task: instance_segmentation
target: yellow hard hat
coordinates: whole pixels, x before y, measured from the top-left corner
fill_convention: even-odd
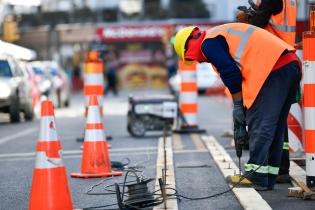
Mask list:
[[[198,28],[199,27],[193,26],[188,26],[190,27],[181,28],[183,29],[179,30],[175,36],[174,41],[174,48],[176,52],[180,58],[181,59],[182,59],[185,64],[189,65],[193,62],[185,60],[184,56],[185,52],[185,47],[187,40],[192,32],[194,30]]]

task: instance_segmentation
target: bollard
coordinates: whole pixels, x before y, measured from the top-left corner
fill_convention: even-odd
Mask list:
[[[87,106],[89,98],[89,96],[93,95],[97,95],[100,107],[101,115],[103,115],[102,104],[103,106],[104,86],[104,75],[103,77],[104,67],[103,63],[98,57],[98,52],[94,51],[90,51],[87,56],[86,60],[84,62],[84,93],[86,102],[85,113],[85,117],[87,114]]]
[[[93,95],[93,96],[96,95],[99,103],[99,107],[101,116],[103,117],[103,108],[104,86],[104,76],[103,74],[104,70],[104,66],[103,62],[99,59],[98,54],[98,52],[94,51],[89,51],[83,65],[84,81],[84,89],[85,103],[84,116],[87,117],[88,113],[88,109],[89,97]],[[75,140],[78,142],[83,142],[85,138],[81,137],[79,137]]]
[[[304,112],[305,128],[304,132],[305,142],[306,164],[306,182],[308,187],[314,190],[315,188],[315,22],[313,21],[315,17],[315,6],[313,5],[310,10],[310,27],[311,31],[307,31],[303,33],[303,54],[304,86],[304,96],[303,100],[304,104]]]
[[[197,82],[196,71],[197,64],[198,63],[194,62],[190,65],[185,65],[183,61],[179,59],[179,68],[181,79],[179,98],[179,106],[181,117],[181,125],[180,129],[174,131],[180,133],[201,133],[206,132],[198,128],[197,116],[198,108],[197,100],[198,94]]]

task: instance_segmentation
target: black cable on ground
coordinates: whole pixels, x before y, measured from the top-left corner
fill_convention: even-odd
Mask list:
[[[175,194],[168,194],[167,197],[171,197],[173,196],[177,199],[184,198],[182,199],[193,200],[200,200],[209,199],[220,196],[232,191],[235,187],[236,187],[246,178],[260,169],[265,162],[267,161],[268,157],[266,157],[266,158],[260,166],[254,170],[244,176],[244,175],[240,176],[240,180],[227,190],[212,195],[200,197],[196,197],[194,198],[183,195],[178,193],[179,192],[175,189],[170,187],[164,189],[169,189],[174,190]],[[127,178],[129,173],[133,173],[137,179],[136,182],[137,180],[138,183],[140,178],[139,177],[136,172],[138,172],[130,167],[129,171],[128,169],[126,170],[125,168],[126,173],[124,178],[124,182],[118,184],[122,184],[123,189],[122,196],[122,202],[125,193],[124,189],[126,185],[126,183],[135,182],[135,181],[129,181],[127,182]],[[99,195],[116,194],[116,192],[112,191],[110,192],[112,193],[99,193],[95,194],[93,193],[89,193],[97,186],[98,186],[107,180],[108,180],[114,177],[110,177],[103,180],[95,185],[93,185],[87,193],[89,195]],[[112,206],[118,204],[109,204],[111,205],[99,206],[98,206],[86,208],[83,210],[88,210],[104,208]],[[154,193],[161,190],[157,190],[151,194],[157,196],[161,196],[162,197],[157,197],[157,199],[162,198],[163,200],[162,194],[158,194]],[[146,208],[134,207],[130,205],[129,204],[130,207],[138,209],[144,209]],[[127,165],[123,166],[125,167],[131,162],[129,161]],[[113,186],[114,184],[106,186]],[[105,188],[105,190],[109,191],[111,190],[109,190]],[[109,209],[102,209],[105,210],[111,210]],[[123,163],[120,164],[124,165]]]
[[[172,196],[176,196],[178,198],[183,198],[189,200],[200,200],[209,199],[215,197],[220,196],[229,192],[230,192],[236,187],[245,179],[249,176],[254,173],[261,168],[263,164],[267,161],[268,157],[266,157],[262,164],[257,168],[244,176],[245,175],[240,176],[240,180],[231,187],[229,187],[229,189],[222,192],[217,193],[212,195],[201,197],[192,198],[187,196],[182,195],[177,193],[178,191],[176,189],[172,188],[167,188],[170,189],[171,189],[175,191],[175,194]],[[251,186],[250,184],[249,187]]]
[[[99,209],[106,210],[117,210],[117,208],[113,209],[106,208],[107,207],[115,206],[116,205],[117,207],[117,203],[113,203],[115,204],[111,204],[100,206],[95,206],[84,208],[82,209],[85,210],[101,210]],[[106,209],[104,209],[105,207]]]

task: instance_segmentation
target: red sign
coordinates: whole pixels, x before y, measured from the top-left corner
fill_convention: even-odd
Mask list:
[[[164,30],[165,26],[157,25],[148,25],[146,26],[110,26],[102,28],[98,28],[97,30],[97,34],[102,41],[107,42],[113,42],[137,40],[145,40],[152,41],[156,40],[156,41],[160,40],[164,32]]]
[[[137,41],[160,41],[165,33],[165,28],[171,28],[175,27],[175,31],[185,26],[194,25],[198,26],[202,29],[207,29],[218,24],[202,23],[178,23],[176,24],[154,24],[132,25],[111,25],[103,27],[97,28],[96,33],[100,40],[104,42],[114,42]]]

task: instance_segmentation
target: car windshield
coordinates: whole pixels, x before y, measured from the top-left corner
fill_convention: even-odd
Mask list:
[[[12,74],[8,61],[4,60],[0,60],[0,77],[12,77]]]
[[[37,75],[43,75],[44,73],[44,72],[41,68],[37,67],[34,67],[32,68],[34,73]]]
[[[54,68],[50,68],[49,71],[52,76],[58,76],[58,70]]]

